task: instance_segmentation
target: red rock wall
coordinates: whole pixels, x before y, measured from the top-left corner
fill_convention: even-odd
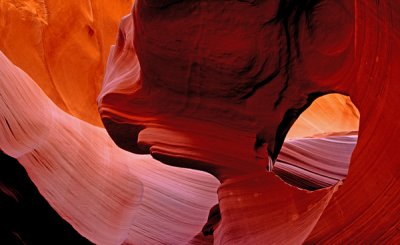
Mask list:
[[[398,96],[399,62],[396,58],[399,51],[398,1],[375,1],[305,2],[280,1],[281,6],[265,1],[208,2],[204,1],[168,3],[161,8],[146,1],[137,1],[131,17],[126,18],[120,28],[120,34],[107,66],[108,74],[99,97],[100,113],[111,136],[122,148],[139,153],[147,153],[167,164],[204,170],[216,176],[222,183],[219,192],[221,219],[214,235],[216,243],[259,243],[268,239],[283,243],[300,242],[308,238],[310,242],[381,241],[398,238],[397,226],[399,218],[398,195],[394,194],[399,188],[397,138],[399,125],[395,119],[399,101]],[[322,193],[315,200],[310,197],[317,195],[296,190],[274,181],[274,176],[264,172],[276,158],[288,130],[299,115],[316,97],[333,92],[348,94],[361,114],[359,141],[351,160],[349,174],[344,185],[337,193],[324,212]],[[303,229],[285,230],[289,237],[279,237],[283,229],[272,229],[288,223],[283,217],[289,217],[295,214],[304,219]],[[307,211],[293,210],[294,196],[310,207],[320,205],[322,217],[315,213],[309,221]],[[251,193],[269,194],[268,198],[257,198]],[[385,214],[377,211],[388,205],[393,205]],[[281,212],[275,210],[270,200],[275,200]],[[122,134],[128,127],[133,135]],[[120,74],[129,78],[122,83]],[[374,219],[381,223],[376,226],[372,225]],[[275,224],[272,217],[281,218]],[[315,228],[312,220],[319,220]],[[129,90],[124,91],[129,81]],[[356,112],[350,118],[358,117]]]
[[[399,1],[161,1],[137,0],[130,14],[122,19],[116,41],[109,54],[103,82],[97,101],[100,115],[107,132],[90,124],[99,124],[93,109],[103,73],[102,69],[114,31],[115,22],[131,2],[121,2],[112,7],[100,1],[79,4],[35,1],[4,1],[0,3],[0,24],[5,37],[0,43],[0,48],[20,69],[15,66],[1,52],[0,61],[0,131],[0,148],[7,154],[18,159],[49,204],[82,235],[97,244],[153,244],[157,243],[184,244],[204,244],[397,243],[400,239],[399,226],[400,214],[399,123],[396,116],[400,106],[400,64]],[[298,117],[317,98],[328,93],[343,93],[352,99],[332,95],[325,97],[298,119],[298,125],[289,131]],[[357,145],[348,163],[356,139],[347,132],[356,130],[360,119]],[[332,111],[338,108],[340,120],[333,121]],[[139,154],[149,154],[166,165]],[[220,182],[206,173],[189,169],[203,170],[215,176]],[[58,15],[67,16],[64,22],[57,19]],[[293,139],[284,143],[286,136]]]

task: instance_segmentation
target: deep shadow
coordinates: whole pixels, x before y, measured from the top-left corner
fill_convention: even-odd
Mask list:
[[[36,244],[40,245],[47,244],[71,244],[76,245],[93,244],[77,232],[64,220],[57,214],[40,194],[38,190],[28,176],[25,170],[16,159],[8,156],[0,151],[0,244],[6,245],[19,244]]]

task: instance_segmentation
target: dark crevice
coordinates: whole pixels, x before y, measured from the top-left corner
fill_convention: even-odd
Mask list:
[[[70,224],[63,220],[41,195],[23,167],[19,164],[17,160],[8,156],[0,151],[0,157],[1,161],[0,168],[0,244],[10,245],[15,244],[37,245],[44,244],[69,244],[84,245],[92,243],[75,231]]]
[[[202,230],[202,232],[204,236],[208,236],[213,235],[216,228],[216,225],[220,222],[221,218],[220,207],[219,209],[219,204],[215,204],[210,210],[207,222],[203,227]]]
[[[149,154],[149,146],[140,145],[137,143],[139,134],[145,127],[141,125],[135,125],[131,124],[114,122],[110,119],[104,118],[102,121],[109,135],[112,139],[117,145],[119,147],[127,151],[137,154]]]
[[[16,138],[12,129],[7,119],[4,118],[5,121],[9,130],[13,136],[15,138]]]
[[[257,90],[262,87],[266,85],[276,78],[279,74],[280,73],[280,69],[277,69],[272,73],[265,79],[258,83],[253,87],[252,88],[248,93],[241,97],[242,100],[247,99],[253,95],[254,95]]]
[[[249,93],[241,97],[241,99],[247,99],[257,92],[257,90],[263,87],[273,80],[282,72],[285,76],[282,87],[274,104],[274,107],[277,108],[281,102],[288,87],[291,77],[291,67],[295,60],[301,60],[301,53],[299,39],[300,25],[304,22],[300,21],[304,18],[307,29],[312,35],[314,29],[313,16],[315,10],[324,0],[308,0],[304,1],[292,0],[280,0],[277,11],[274,18],[266,22],[266,25],[276,25],[281,28],[278,42],[280,43],[279,53],[279,57],[275,57],[278,61],[278,68],[266,79],[255,85]],[[296,55],[293,57],[293,52]]]

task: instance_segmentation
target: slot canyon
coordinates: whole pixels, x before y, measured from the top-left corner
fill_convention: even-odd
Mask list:
[[[190,244],[194,245],[227,244],[400,244],[400,149],[400,120],[396,119],[400,110],[400,0],[118,0],[112,1],[0,0],[0,244],[136,244]]]

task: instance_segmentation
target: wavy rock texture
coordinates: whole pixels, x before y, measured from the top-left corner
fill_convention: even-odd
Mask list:
[[[352,135],[350,136],[333,136],[322,138],[309,138],[285,141],[274,167],[273,171],[287,182],[298,187],[309,190],[313,190],[322,188],[332,186],[346,178],[348,171],[351,155],[357,142],[357,136]]]
[[[164,243],[200,243],[210,242],[209,238],[199,233],[206,222],[206,213],[217,201],[216,194],[218,182],[207,174],[185,169],[169,167],[156,162],[149,157],[131,154],[116,147],[107,136],[104,130],[84,122],[65,113],[56,107],[27,75],[13,65],[2,54],[1,59],[2,68],[0,74],[1,90],[2,132],[1,148],[8,154],[18,159],[25,168],[41,193],[58,213],[83,235],[98,244],[137,243],[143,244]],[[295,242],[305,239],[312,229],[332,195],[332,190],[327,189],[308,194],[293,187],[288,186],[271,174],[270,179],[265,179],[262,173],[231,181],[226,181],[218,190],[221,213],[230,218],[217,225],[219,219],[209,222],[208,233],[203,229],[204,234],[212,234],[217,227],[224,227],[241,241],[244,231],[260,233],[272,242]],[[293,153],[288,150],[294,145],[300,149],[294,149],[295,155],[321,145],[320,141],[327,141],[323,146],[334,151],[338,141],[346,141],[345,137],[337,137],[335,142],[331,139],[317,139],[295,140],[286,143],[278,163],[287,162],[284,156]],[[253,218],[237,231],[238,227],[229,228],[238,219],[236,209],[250,212],[246,217]],[[263,229],[253,229],[253,222],[258,222],[260,218],[275,223],[273,231],[267,232]],[[299,234],[288,239],[281,231],[290,223]],[[300,183],[309,179],[310,172],[305,171],[303,176],[291,170],[286,172],[295,176]],[[283,202],[290,202],[287,206],[288,220],[281,220],[277,214],[283,211]],[[345,168],[351,150],[343,151],[344,159],[340,166]],[[226,243],[226,237],[215,235],[215,243]],[[342,179],[344,175],[343,171],[332,169],[333,175],[337,176],[342,173],[336,180]],[[253,210],[254,203],[269,207],[270,213],[261,208]],[[291,167],[303,167],[297,162],[293,161]],[[325,185],[316,183],[313,188],[319,188]],[[258,242],[248,236],[247,242]],[[325,151],[313,157],[325,156]],[[5,191],[10,196],[15,196],[12,191]],[[276,235],[274,239],[268,238],[270,233]],[[260,190],[254,191],[254,186],[259,186]],[[348,148],[339,143],[339,147]],[[334,185],[335,181],[326,184]],[[284,191],[289,195],[281,195]],[[32,106],[26,108],[26,103]]]
[[[337,2],[319,1],[302,2],[286,1],[236,1],[228,2],[188,1],[163,2],[160,6],[145,0],[137,1],[130,16],[125,17],[121,24],[117,42],[110,55],[103,87],[98,99],[101,117],[110,135],[119,146],[134,153],[147,153],[167,164],[203,170],[213,174],[223,183],[218,191],[221,221],[215,225],[214,242],[227,244],[244,243],[262,243],[268,240],[279,243],[326,242],[395,241],[399,239],[398,225],[399,215],[399,154],[396,148],[400,144],[398,136],[400,126],[395,116],[400,104],[397,96],[400,64],[397,58],[399,51],[399,1],[341,1]],[[311,193],[289,187],[265,172],[265,168],[271,169],[289,129],[300,114],[318,97],[333,92],[349,95],[361,113],[359,141],[351,159],[349,174],[344,185],[324,210],[333,188]],[[358,113],[350,106],[350,120],[358,117]],[[345,168],[341,166],[337,170],[343,176]],[[327,178],[342,178],[335,173]],[[311,215],[306,207],[314,207]],[[327,185],[317,176],[320,185]],[[269,198],[257,198],[258,193]],[[378,211],[389,206],[385,212]]]
[[[208,211],[217,202],[216,193],[218,182],[208,174],[191,170],[168,167],[158,163],[149,157],[131,154],[118,148],[110,139],[104,129],[93,126],[67,114],[54,105],[31,79],[24,72],[13,66],[2,53],[0,59],[2,68],[0,72],[1,92],[1,110],[2,114],[0,147],[4,152],[18,160],[28,172],[29,176],[52,207],[78,231],[96,244],[120,244],[121,242],[147,244],[166,242],[189,241],[199,232],[206,221]]]
[[[34,0],[1,0],[0,5],[0,50],[11,60],[31,76],[54,102],[65,111],[75,116],[98,126],[101,125],[97,111],[95,100],[99,92],[110,45],[114,42],[116,33],[121,16],[129,12],[133,0],[118,0],[113,2],[98,0],[94,1],[88,0],[84,1]]]
[[[400,49],[399,45],[400,1],[380,1],[165,1],[137,0],[132,10],[121,22],[116,45],[112,47],[98,101],[100,115],[108,132],[88,123],[98,124],[97,114],[93,112],[94,98],[99,90],[103,64],[117,18],[131,2],[117,2],[112,9],[99,0],[82,3],[60,3],[45,1],[7,1],[0,2],[2,28],[5,38],[1,48],[15,63],[29,73],[55,104],[47,97],[29,76],[12,64],[4,55],[0,55],[1,133],[0,148],[21,163],[40,192],[54,209],[82,235],[97,244],[225,244],[376,243],[396,243],[400,241],[399,224],[400,217],[399,134],[400,125],[395,117],[399,107]],[[150,154],[156,159],[179,168],[163,165],[148,156],[138,154]],[[351,98],[332,95],[316,98],[329,93],[347,94]],[[355,133],[359,119],[360,125],[358,143]],[[32,41],[22,42],[21,35],[29,36]],[[65,22],[56,19],[59,15],[68,16]],[[183,168],[207,171],[220,181],[205,173]],[[301,114],[314,101],[312,108]],[[10,192],[1,185],[4,194]],[[56,105],[73,115],[63,112]]]

